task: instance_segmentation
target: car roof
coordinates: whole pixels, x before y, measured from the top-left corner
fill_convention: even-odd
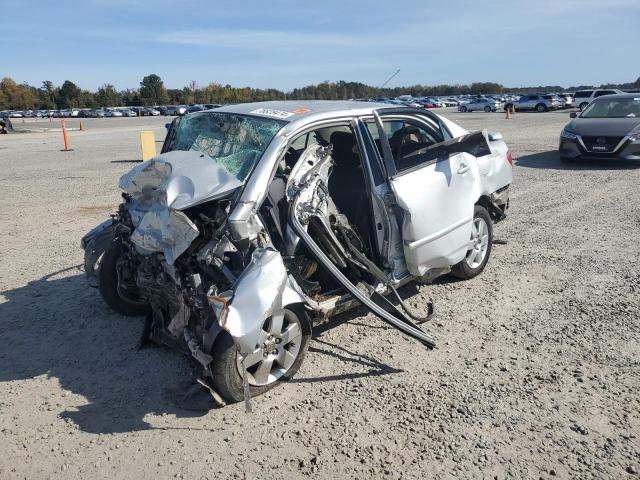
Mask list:
[[[297,100],[293,101],[278,101],[258,102],[223,106],[210,111],[241,114],[281,120],[290,124],[299,123],[305,124],[316,120],[329,119],[333,117],[346,116],[371,115],[374,110],[381,108],[391,108],[391,104],[376,102],[360,101],[306,100]]]
[[[621,93],[617,94],[614,94],[606,95],[598,97],[594,100],[607,99],[615,99],[640,98],[640,94],[638,93]]]

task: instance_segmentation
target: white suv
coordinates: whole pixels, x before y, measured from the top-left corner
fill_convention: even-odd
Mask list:
[[[625,93],[621,91],[616,89],[595,89],[593,90],[583,90],[575,92],[574,98],[573,105],[578,107],[581,111],[595,98],[606,95]]]

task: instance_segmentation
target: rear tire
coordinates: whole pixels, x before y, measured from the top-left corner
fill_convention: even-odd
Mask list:
[[[452,267],[451,272],[453,276],[463,280],[468,280],[480,274],[484,269],[490,257],[492,248],[493,234],[493,224],[490,216],[487,210],[481,205],[476,205],[474,209],[473,228],[471,236],[471,240],[476,240],[478,248],[474,247],[466,252],[465,257],[462,261]],[[477,226],[481,226],[480,230]]]
[[[244,400],[244,387],[239,365],[237,350],[232,337],[227,331],[223,331],[218,336],[212,349],[213,363],[212,361],[213,388],[229,403],[235,403]],[[311,321],[302,308],[290,305],[285,308],[285,320],[292,323],[298,323],[301,329],[300,343],[297,355],[293,363],[282,376],[264,385],[249,385],[251,397],[257,396],[293,378],[303,362],[311,335]]]
[[[101,296],[107,305],[117,313],[127,316],[142,316],[147,314],[150,310],[149,305],[136,300],[135,298],[125,296],[118,286],[118,280],[117,263],[123,252],[121,240],[116,239],[103,254],[98,271],[98,285]]]

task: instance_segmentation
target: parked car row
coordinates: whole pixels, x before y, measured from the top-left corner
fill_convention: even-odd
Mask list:
[[[541,112],[576,107],[581,111],[595,99],[607,95],[625,93],[615,89],[592,89],[578,91],[574,93],[537,93],[521,95],[504,94],[484,95],[463,95],[443,97],[430,96],[416,97],[409,95],[402,95],[394,98],[386,97],[379,97],[357,100],[382,103],[428,109],[450,107],[457,107],[459,112],[471,112],[475,111],[494,112],[513,108],[516,111],[534,111]],[[139,106],[84,109],[5,111],[0,112],[0,117],[18,118],[29,117],[60,118],[74,117],[87,118],[149,116],[179,116],[187,114],[221,107],[221,104],[194,104],[190,105],[172,105],[148,107]]]
[[[222,106],[218,104],[195,104],[190,106],[182,105],[159,106],[149,107],[136,106],[126,107],[113,107],[73,109],[47,110],[28,110],[22,111],[8,110],[0,112],[0,118],[8,117],[11,118],[93,118],[116,117],[157,116],[177,116],[189,113],[211,109]]]
[[[625,93],[615,89],[592,89],[590,90],[581,90],[574,93],[536,93],[521,95],[505,94],[483,95],[462,95],[446,97],[414,97],[410,95],[402,95],[394,98],[384,97],[378,97],[367,99],[370,101],[421,108],[457,107],[459,112],[471,112],[475,111],[494,112],[513,108],[516,111],[532,111],[543,112],[576,107],[582,111],[591,101],[600,96]]]

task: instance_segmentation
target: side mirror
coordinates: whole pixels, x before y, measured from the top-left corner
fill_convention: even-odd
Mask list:
[[[503,137],[501,133],[499,132],[494,132],[490,131],[489,133],[488,131],[488,137],[489,141],[496,141],[503,140]]]
[[[576,118],[578,117],[578,113],[576,112],[571,112],[570,114],[570,118]]]

